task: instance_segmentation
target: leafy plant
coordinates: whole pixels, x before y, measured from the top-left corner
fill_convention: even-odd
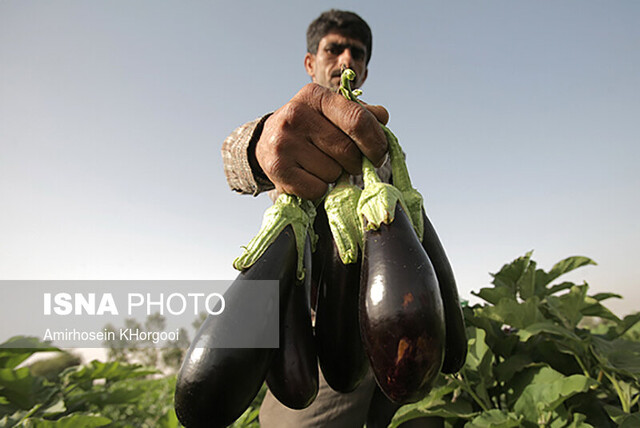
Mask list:
[[[493,276],[492,286],[473,293],[488,303],[464,307],[469,340],[466,364],[457,375],[441,376],[437,385],[423,401],[400,408],[390,426],[395,427],[408,420],[424,416],[437,416],[444,419],[446,426],[471,428],[480,427],[576,427],[640,426],[640,413],[638,403],[640,387],[640,345],[628,331],[637,328],[640,312],[620,319],[601,303],[605,300],[619,296],[613,293],[587,294],[589,285],[555,281],[563,275],[579,267],[595,264],[591,259],[584,257],[571,257],[557,263],[548,272],[538,268],[530,252],[505,266]],[[588,329],[585,322],[593,317],[606,321]]]
[[[93,361],[86,365],[78,365],[65,369],[51,379],[33,373],[29,366],[19,367],[27,358],[39,351],[60,351],[33,338],[17,337],[0,345],[0,427],[35,427],[40,428],[61,427],[145,427],[174,428],[179,426],[173,410],[172,400],[176,377],[151,378],[158,370],[135,364]]]

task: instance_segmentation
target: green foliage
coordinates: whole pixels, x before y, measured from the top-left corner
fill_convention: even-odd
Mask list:
[[[45,359],[33,362],[29,366],[32,375],[37,376],[43,376],[48,380],[52,381],[65,369],[80,364],[81,361],[79,357],[68,352],[58,352],[55,356]]]
[[[458,374],[441,376],[429,395],[422,401],[399,408],[391,424],[393,428],[408,420],[425,416],[442,418],[448,427],[482,428],[539,427],[640,427],[640,313],[619,318],[603,305],[604,300],[621,297],[610,292],[588,295],[588,285],[556,281],[563,275],[577,268],[594,264],[589,258],[572,257],[559,262],[547,272],[538,268],[529,253],[505,266],[493,276],[492,287],[483,288],[475,294],[487,303],[464,307],[469,349],[466,364]],[[30,356],[37,352],[59,350],[34,338],[16,337],[0,346],[0,427],[107,427],[120,428],[139,427],[176,428],[180,426],[173,409],[175,375],[161,376],[155,368],[164,358],[163,354],[147,355],[147,366],[125,362],[133,354],[121,353],[120,361],[98,362],[64,368],[70,362],[67,356],[56,363],[22,366]],[[257,397],[231,428],[258,428],[258,409],[267,391],[264,385]],[[155,318],[147,321],[159,328],[164,320]]]
[[[116,362],[105,362],[93,361],[86,365],[74,365],[47,377],[28,366],[18,366],[37,351],[60,351],[32,338],[14,338],[0,346],[0,427],[11,427],[59,428],[68,427],[149,427],[174,428],[179,427],[173,408],[174,376],[156,378],[157,370],[139,365]],[[14,347],[16,343],[32,348],[8,348],[10,342]]]
[[[446,426],[471,428],[480,427],[577,427],[640,426],[640,370],[639,313],[620,319],[601,303],[606,299],[620,297],[612,293],[588,294],[588,285],[556,281],[561,276],[580,267],[596,264],[586,257],[571,257],[559,262],[548,271],[539,269],[529,253],[504,266],[493,276],[492,287],[483,288],[474,294],[488,303],[464,307],[469,341],[469,350],[466,364],[457,375],[441,376],[438,384],[423,401],[400,408],[390,425],[395,428],[405,421],[424,416],[438,416],[444,418]]]

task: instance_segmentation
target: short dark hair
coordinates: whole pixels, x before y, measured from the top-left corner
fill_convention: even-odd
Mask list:
[[[366,48],[366,63],[368,64],[371,56],[372,46],[372,34],[369,25],[358,15],[352,12],[332,9],[323,13],[310,24],[307,30],[307,52],[316,55],[320,40],[328,34],[332,32],[336,32],[342,35],[356,39],[362,42]]]

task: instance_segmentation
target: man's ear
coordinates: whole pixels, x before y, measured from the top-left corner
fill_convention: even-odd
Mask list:
[[[307,52],[304,58],[304,65],[307,73],[311,78],[312,81],[314,81],[315,75],[315,55],[312,54]]]

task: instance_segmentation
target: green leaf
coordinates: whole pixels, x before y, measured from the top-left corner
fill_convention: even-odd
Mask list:
[[[474,333],[469,338],[469,342],[468,353],[465,368],[469,370],[477,371],[484,378],[488,379],[492,377],[492,365],[494,358],[493,354],[490,349],[485,340],[486,334],[484,330],[480,329],[475,329]]]
[[[513,408],[516,413],[523,415],[525,419],[536,424],[544,414],[553,411],[568,398],[578,393],[587,391],[589,387],[596,384],[594,380],[582,375],[565,376],[549,367],[541,367],[524,389],[514,404]]]
[[[102,427],[110,424],[112,421],[108,418],[102,416],[79,414],[73,414],[54,421],[33,418],[27,419],[24,424],[24,428],[75,428],[80,427],[87,428]]]
[[[410,420],[423,417],[433,417],[463,419],[470,419],[478,413],[474,412],[472,404],[463,398],[459,397],[454,401],[450,401],[446,402],[440,399],[435,401],[442,403],[425,406],[418,403],[404,406],[399,409],[394,416],[389,426],[391,428],[399,427],[404,423]]]
[[[569,292],[559,296],[548,296],[546,300],[547,304],[554,315],[562,321],[567,328],[575,328],[583,317],[582,310],[588,305],[585,301],[587,294],[588,287],[585,284],[580,286],[572,286]]]
[[[65,371],[63,375],[67,383],[73,383],[90,385],[94,380],[103,379],[108,382],[121,380],[125,379],[142,377],[158,373],[158,369],[150,368],[135,364],[125,364],[118,362],[102,362],[95,360],[85,366],[73,367]]]
[[[536,294],[536,285],[535,281],[536,273],[536,262],[531,260],[529,264],[523,273],[520,277],[516,282],[516,287],[518,291],[521,298],[526,300],[532,297]]]
[[[483,412],[469,423],[465,424],[464,428],[509,428],[521,426],[521,418],[512,412],[508,412],[497,409],[490,409],[490,410]]]
[[[24,367],[16,370],[10,369],[0,369],[0,396],[5,397],[8,402],[19,409],[28,410],[38,403],[43,402],[49,399],[55,391],[53,387],[46,385],[43,378],[39,377],[35,377],[30,374],[29,368]]]
[[[533,324],[524,329],[519,330],[516,334],[519,336],[522,341],[527,341],[533,336],[540,334],[545,333],[561,337],[567,339],[582,342],[582,339],[571,330],[550,321],[544,321],[542,322]]]
[[[546,295],[550,295],[555,294],[561,291],[567,290],[576,285],[575,283],[571,282],[562,282],[562,283],[554,285],[547,289],[546,290]]]
[[[640,312],[626,316],[619,322],[615,326],[611,327],[605,335],[606,339],[612,340],[622,335],[637,324],[640,320]]]
[[[622,296],[616,293],[597,293],[591,297],[599,302],[602,301],[612,298],[617,298],[622,299]]]
[[[630,414],[622,418],[619,428],[636,428],[640,426],[640,412],[635,412],[637,413]]]
[[[83,406],[87,404],[92,404],[102,406],[112,404],[124,404],[137,401],[142,395],[149,391],[146,384],[138,382],[134,384],[126,384],[122,385],[118,384],[104,389],[98,388],[95,390],[84,391],[81,389],[77,389],[66,398],[70,407]]]
[[[567,425],[567,428],[593,428],[593,425],[589,424],[585,422],[587,418],[585,415],[578,413],[574,413],[573,415],[573,419],[571,423],[572,424]]]
[[[500,287],[486,287],[479,290],[479,292],[472,292],[473,295],[477,296],[490,303],[496,305],[500,300],[505,299],[512,300],[513,302],[517,302],[516,295],[514,290],[505,286]]]
[[[632,377],[640,381],[640,342],[634,342],[621,338],[609,341],[601,337],[594,336],[592,342],[592,349],[599,361],[604,367]]]
[[[501,299],[496,306],[483,307],[480,312],[482,315],[494,320],[515,328],[522,329],[527,327],[533,324],[542,322],[546,319],[539,309],[540,301],[535,295],[524,302],[518,303],[505,299]]]
[[[512,291],[515,296],[517,288],[516,284],[522,275],[523,275],[529,265],[532,253],[532,251],[526,253],[523,257],[518,258],[508,264],[504,265],[498,273],[492,275],[495,279],[491,282],[497,287],[506,287]]]
[[[0,344],[0,368],[14,368],[24,361],[33,354],[39,352],[51,352],[60,351],[60,349],[53,347],[48,343],[40,341],[37,337],[15,336]]]
[[[533,362],[530,356],[526,354],[515,354],[497,365],[494,370],[497,378],[500,382],[507,382],[512,379],[513,375],[518,372],[531,365]]]
[[[494,361],[494,355],[485,340],[486,334],[484,330],[480,329],[471,329],[468,339],[468,351],[465,365],[461,370],[461,375],[464,380],[453,380],[464,388],[469,384],[473,385],[474,393],[483,401],[485,406],[490,406],[491,400],[487,390],[495,385],[496,381],[493,375],[492,369]]]
[[[538,288],[539,287],[546,286],[559,277],[580,267],[588,265],[596,265],[596,263],[590,258],[579,256],[574,256],[565,259],[555,264],[549,272],[545,274],[539,273],[536,278]]]
[[[581,311],[584,316],[592,316],[610,320],[620,324],[621,320],[619,318],[597,300],[592,297],[586,297],[585,302],[585,306]]]
[[[640,426],[640,412],[631,413],[627,413],[623,411],[620,407],[609,405],[605,405],[605,409],[609,416],[619,427],[623,427],[627,428],[636,427]]]

